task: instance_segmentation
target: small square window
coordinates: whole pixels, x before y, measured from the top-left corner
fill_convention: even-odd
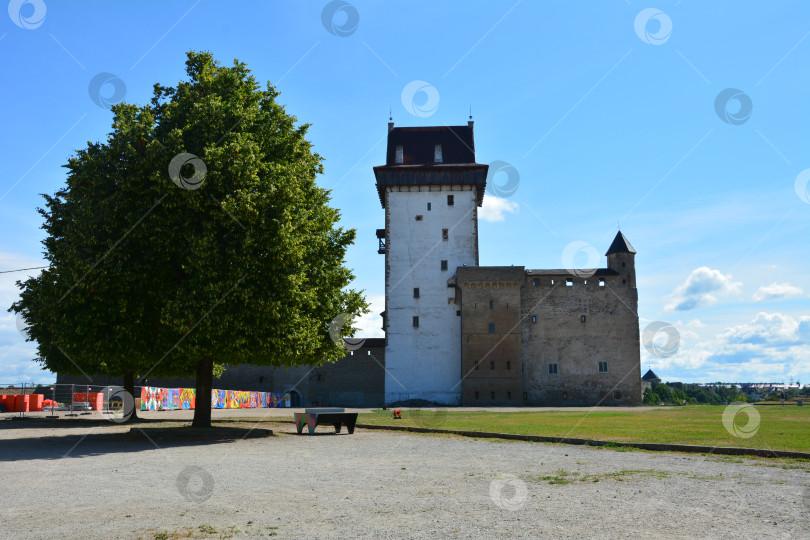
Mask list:
[[[605,361],[602,361],[598,362],[598,369],[599,373],[607,373],[608,371],[608,363]]]
[[[532,323],[536,323],[537,322],[537,318],[536,316],[532,316]]]
[[[566,279],[566,286],[570,287],[573,286],[573,280],[569,278],[570,279]]]
[[[491,399],[495,399],[495,392],[493,391],[491,391]]]
[[[324,375],[322,374],[318,374],[317,377],[317,381],[324,381]]]
[[[495,332],[495,327],[494,323],[490,323],[489,326],[489,332],[490,334],[494,334]]]
[[[420,289],[418,288],[413,288],[413,297],[415,298],[419,298],[420,296]]]
[[[454,204],[454,195],[447,195],[447,205],[449,206],[453,206]]]
[[[511,400],[511,392],[509,391],[508,390],[506,394],[507,398],[507,399]]]
[[[605,279],[603,278],[599,278],[599,285],[600,287],[604,287],[605,285]]]
[[[461,316],[461,310],[457,310],[456,313],[457,316]]]
[[[403,163],[404,153],[403,146],[401,145],[397,145],[395,149],[395,163],[399,164]]]
[[[260,376],[259,379],[259,383],[264,383],[265,378],[264,376]]]
[[[534,278],[533,281],[533,286],[536,286],[534,287],[540,286],[540,279],[538,278]]]
[[[548,371],[549,375],[557,375],[558,373],[558,364],[556,363],[549,363],[548,366]]]
[[[621,391],[617,390],[615,391],[614,392],[614,399],[616,400],[620,400],[622,399],[622,395]]]
[[[509,370],[511,369],[511,361],[506,361],[506,369]]]
[[[431,202],[428,202],[427,205],[427,210],[430,211],[431,211]]]
[[[586,321],[586,317],[587,316],[583,315],[581,317],[581,323],[585,323]]]
[[[436,144],[434,147],[434,162],[438,163],[442,163],[443,160],[442,155],[442,148],[440,144]]]
[[[423,220],[423,216],[421,215],[416,215],[415,217],[415,221],[421,221]]]
[[[478,400],[479,398],[479,393],[480,392],[476,391],[474,393],[474,399]]]
[[[412,319],[412,324],[414,328],[418,328],[419,326],[419,317],[417,316],[413,316]]]
[[[492,361],[490,363],[490,370],[495,370],[495,363],[496,362]]]
[[[449,236],[448,229],[442,229],[442,239],[443,241],[447,241]]]
[[[447,271],[448,269],[448,261],[446,260],[441,260],[441,270],[443,271]]]

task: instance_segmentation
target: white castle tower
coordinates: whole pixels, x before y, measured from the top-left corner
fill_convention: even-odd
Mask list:
[[[422,127],[396,128],[389,122],[386,165],[374,167],[379,198],[385,211],[385,228],[377,231],[381,252],[386,256],[386,309],[383,322],[386,333],[386,367],[385,394],[386,404],[391,405],[417,400],[449,405],[461,404],[462,379],[460,306],[456,300],[456,269],[460,266],[478,266],[477,207],[482,205],[488,166],[475,163],[473,124],[472,120],[466,126]]]

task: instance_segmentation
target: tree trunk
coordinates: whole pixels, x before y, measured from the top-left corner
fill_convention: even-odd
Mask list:
[[[131,413],[125,422],[135,422],[139,421],[139,417],[137,415],[137,408],[135,404],[134,374],[130,372],[124,374],[123,383],[124,390],[129,393],[132,398],[131,404],[125,399],[123,404],[124,408],[124,414],[125,416],[131,412],[127,410],[128,407],[132,407]]]
[[[196,401],[192,427],[199,428],[204,428],[211,427],[211,396],[213,377],[213,358],[209,356],[200,358],[197,362],[196,371]]]

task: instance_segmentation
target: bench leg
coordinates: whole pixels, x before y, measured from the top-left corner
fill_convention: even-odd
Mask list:
[[[335,433],[340,433],[341,431],[341,423],[334,423]]]
[[[347,420],[345,423],[349,434],[353,434],[355,429],[355,424],[356,424],[355,420]]]
[[[309,434],[312,435],[315,433],[315,429],[317,426],[318,422],[317,415],[311,414],[307,416],[307,421],[309,428]]]

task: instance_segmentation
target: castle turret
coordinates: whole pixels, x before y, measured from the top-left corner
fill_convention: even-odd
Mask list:
[[[386,284],[385,330],[386,334],[386,371],[385,392],[387,404],[425,401],[443,404],[461,404],[461,327],[460,306],[456,305],[455,280],[457,267],[478,265],[477,208],[482,205],[488,167],[475,161],[472,123],[465,126],[419,127],[395,127],[389,124],[386,165],[373,167],[380,201],[385,211],[385,229],[378,230],[379,252],[385,254]]]
[[[636,252],[624,235],[619,231],[610,246],[606,254],[608,263],[608,268],[615,271],[620,274],[622,285],[636,289],[635,265],[634,260]]]

